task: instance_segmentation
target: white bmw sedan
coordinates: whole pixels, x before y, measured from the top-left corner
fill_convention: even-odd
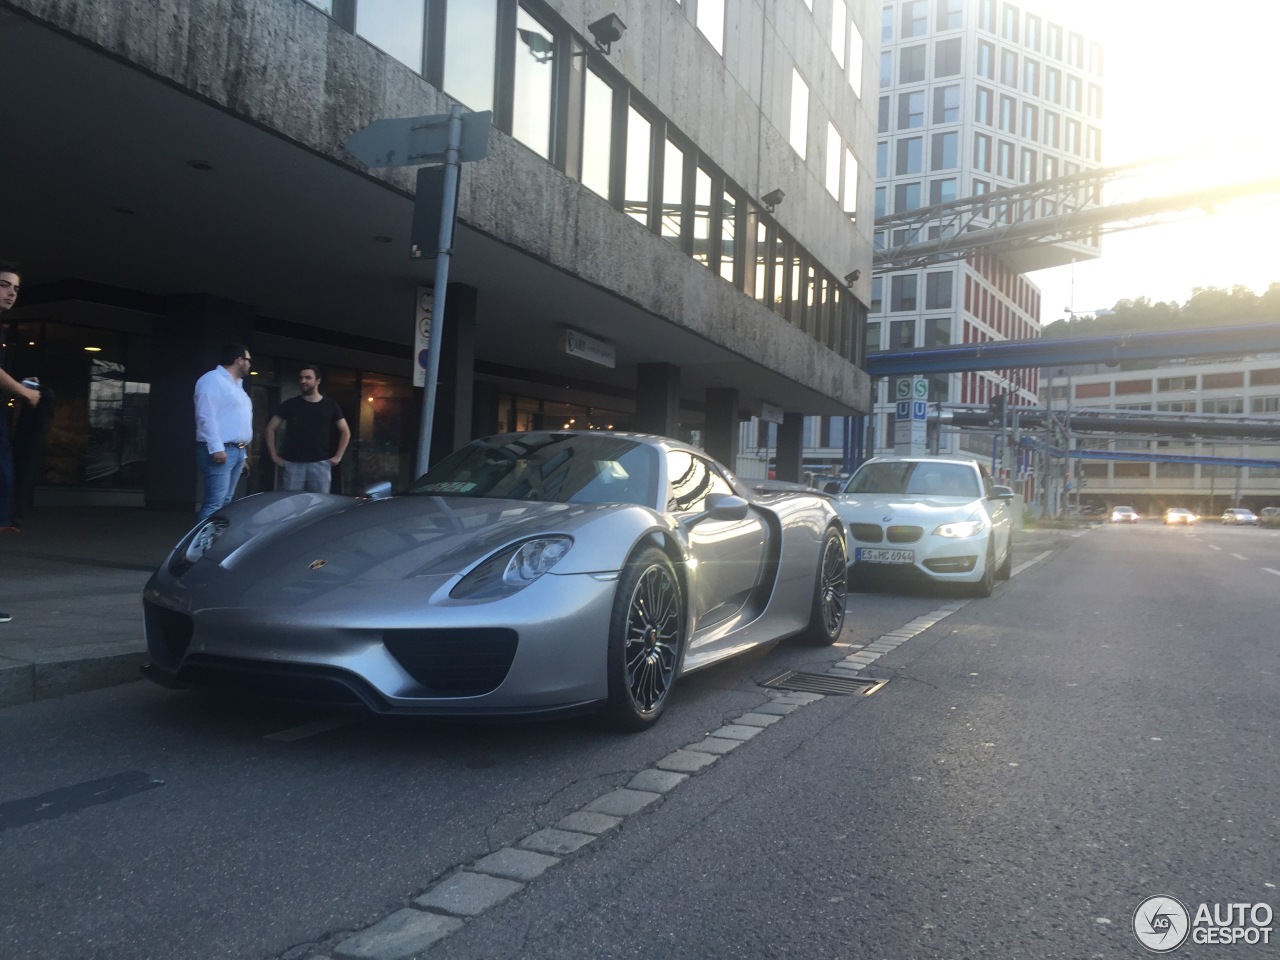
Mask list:
[[[865,462],[834,496],[835,505],[849,532],[850,572],[871,571],[896,576],[965,584],[977,596],[990,596],[996,579],[1008,579],[1012,565],[1012,492],[996,486],[984,465],[971,460],[930,457],[878,457]]]

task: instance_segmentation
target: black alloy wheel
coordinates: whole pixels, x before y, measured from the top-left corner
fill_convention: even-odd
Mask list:
[[[848,561],[843,539],[838,530],[831,528],[826,532],[819,558],[810,620],[806,628],[797,637],[798,641],[807,645],[822,646],[831,645],[839,639],[847,610],[848,574]]]
[[[614,728],[627,731],[641,731],[656,722],[669,700],[676,681],[684,645],[684,619],[679,582],[669,558],[658,548],[646,548],[630,560],[619,579],[610,631],[608,657],[608,700],[604,709],[604,718]]]

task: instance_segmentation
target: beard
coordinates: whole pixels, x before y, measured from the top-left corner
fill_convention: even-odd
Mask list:
[[[310,385],[300,386],[300,391],[303,396],[310,396],[316,394],[318,387],[314,384],[308,384]]]

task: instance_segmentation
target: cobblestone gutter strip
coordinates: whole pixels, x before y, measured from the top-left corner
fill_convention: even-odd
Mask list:
[[[439,880],[405,907],[334,945],[328,954],[297,952],[297,960],[405,960],[422,954],[475,918],[523,890],[531,882],[649,806],[789,714],[824,697],[815,693],[769,690],[768,701],[638,772],[625,786],[603,794],[554,824],[463,866]],[[945,604],[860,648],[825,671],[832,676],[847,676],[860,671],[887,653],[968,604],[968,600]]]

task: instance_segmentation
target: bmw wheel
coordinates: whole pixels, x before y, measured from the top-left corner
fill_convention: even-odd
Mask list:
[[[796,638],[798,642],[808,645],[821,646],[831,645],[837,641],[841,633],[847,608],[848,564],[844,542],[838,530],[831,528],[826,532],[819,558],[810,620],[806,628]]]
[[[628,562],[619,579],[611,621],[608,654],[608,699],[602,715],[610,726],[623,731],[640,731],[655,723],[665,708],[675,684],[683,651],[685,626],[679,583],[670,559],[658,548],[648,548],[641,551]]]
[[[972,593],[978,597],[989,597],[993,593],[995,577],[995,566],[994,545],[989,541],[981,579],[972,585]]]
[[[996,577],[997,579],[1006,581],[1010,579],[1012,574],[1012,553],[1013,539],[1011,535],[1007,544],[1005,557],[996,571]]]

